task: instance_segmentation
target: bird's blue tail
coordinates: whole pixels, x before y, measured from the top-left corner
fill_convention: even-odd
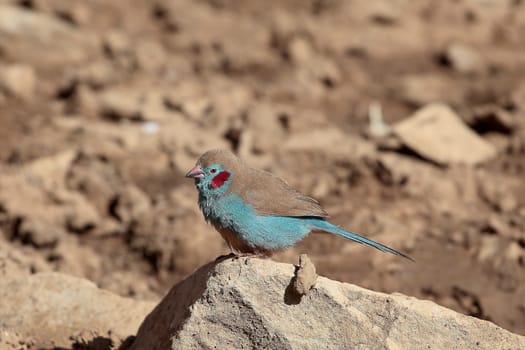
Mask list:
[[[331,233],[336,235],[359,243],[368,245],[384,252],[392,253],[392,254],[406,258],[412,261],[414,261],[412,258],[402,253],[382,244],[369,239],[351,231],[347,231],[339,227],[332,224],[325,220],[320,220],[315,223],[315,227],[320,230]]]

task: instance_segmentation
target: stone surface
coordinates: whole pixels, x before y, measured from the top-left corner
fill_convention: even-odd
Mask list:
[[[65,179],[77,152],[68,150],[48,157],[44,157],[19,167],[14,167],[0,174],[0,204],[4,209],[7,219],[17,223],[14,227],[12,236],[25,243],[29,243],[37,247],[50,247],[56,244],[60,236],[64,234],[66,228],[70,230],[79,232],[96,226],[99,219],[99,215],[94,207],[81,195],[67,188]]]
[[[36,78],[35,73],[32,67],[24,64],[14,64],[0,70],[0,87],[7,91],[9,94],[28,100],[32,97],[35,88]]]
[[[475,49],[463,44],[459,43],[451,43],[446,49],[444,53],[444,58],[445,62],[451,66],[455,70],[460,73],[465,73],[463,74],[481,72],[484,68],[484,63],[482,58],[478,52]]]
[[[402,141],[405,145],[421,156],[438,164],[445,165],[461,163],[470,165],[474,165],[485,161],[496,156],[496,151],[494,146],[485,141],[464,125],[460,118],[446,105],[436,103],[428,105],[415,113],[406,119],[401,121],[394,126],[394,132]]]
[[[64,347],[71,347],[72,340],[82,338],[88,342],[97,337],[107,338],[109,342],[116,343],[124,340],[135,333],[140,322],[146,314],[154,305],[150,302],[144,302],[121,297],[97,288],[95,284],[86,280],[57,273],[38,273],[30,276],[0,281],[0,346],[4,338],[7,347],[11,338],[30,340],[35,348]],[[86,336],[80,337],[85,331],[91,334],[90,339]]]
[[[31,255],[30,251],[10,246],[9,242],[3,238],[3,233],[0,229],[0,280],[5,280],[16,277],[28,275],[33,272],[47,271],[50,269],[43,257]]]
[[[172,289],[164,299],[148,316],[141,326],[131,349],[210,349],[217,348],[240,349],[256,348],[273,349],[509,349],[525,348],[525,338],[506,331],[489,322],[462,315],[428,301],[424,301],[398,294],[386,294],[370,291],[350,284],[342,283],[319,277],[315,286],[309,293],[299,299],[290,291],[295,267],[266,260],[240,258],[206,265]]]

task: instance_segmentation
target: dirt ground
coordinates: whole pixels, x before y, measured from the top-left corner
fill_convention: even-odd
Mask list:
[[[252,165],[270,170],[322,203],[334,223],[363,234],[413,256],[415,263],[327,235],[312,235],[292,250],[275,255],[274,260],[296,262],[298,253],[307,252],[321,275],[380,291],[401,293],[430,300],[469,315],[489,320],[512,331],[525,335],[525,4],[521,1],[475,0],[369,1],[365,0],[253,1],[143,1],[0,0],[0,255],[0,277],[54,270],[92,279],[102,288],[140,299],[158,300],[171,286],[203,264],[228,251],[226,245],[199,212],[194,184],[183,176],[201,153],[210,148],[232,148]],[[380,105],[385,122],[390,126],[435,100],[449,105],[471,129],[496,148],[497,156],[479,165],[435,165],[388,138],[373,137],[369,130],[370,107]]]

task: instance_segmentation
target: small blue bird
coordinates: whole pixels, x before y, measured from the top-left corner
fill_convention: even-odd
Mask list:
[[[328,232],[359,243],[366,244],[377,249],[410,259],[407,255],[355,233],[345,230],[326,221],[327,214],[315,199],[302,194],[288,185],[285,181],[268,172],[250,167],[228,150],[209,150],[198,159],[196,166],[187,173],[186,177],[195,179],[195,184],[198,191],[198,202],[206,220],[211,223],[226,241],[234,254],[238,256],[270,256],[273,252],[289,248],[304,238],[311,232]]]

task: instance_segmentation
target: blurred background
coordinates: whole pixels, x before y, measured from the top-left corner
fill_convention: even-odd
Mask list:
[[[397,292],[433,301],[468,315],[486,319],[515,332],[525,334],[525,4],[518,0],[408,0],[208,1],[0,0],[0,279],[43,271],[58,271],[90,279],[103,288],[140,299],[158,300],[171,286],[203,264],[228,251],[227,246],[199,212],[194,184],[183,176],[201,153],[211,148],[231,148],[253,166],[265,168],[286,179],[291,185],[320,200],[334,222],[413,256],[415,263],[327,235],[312,235],[295,248],[274,257],[277,261],[296,262],[298,253],[307,252],[321,275],[380,291]]]

